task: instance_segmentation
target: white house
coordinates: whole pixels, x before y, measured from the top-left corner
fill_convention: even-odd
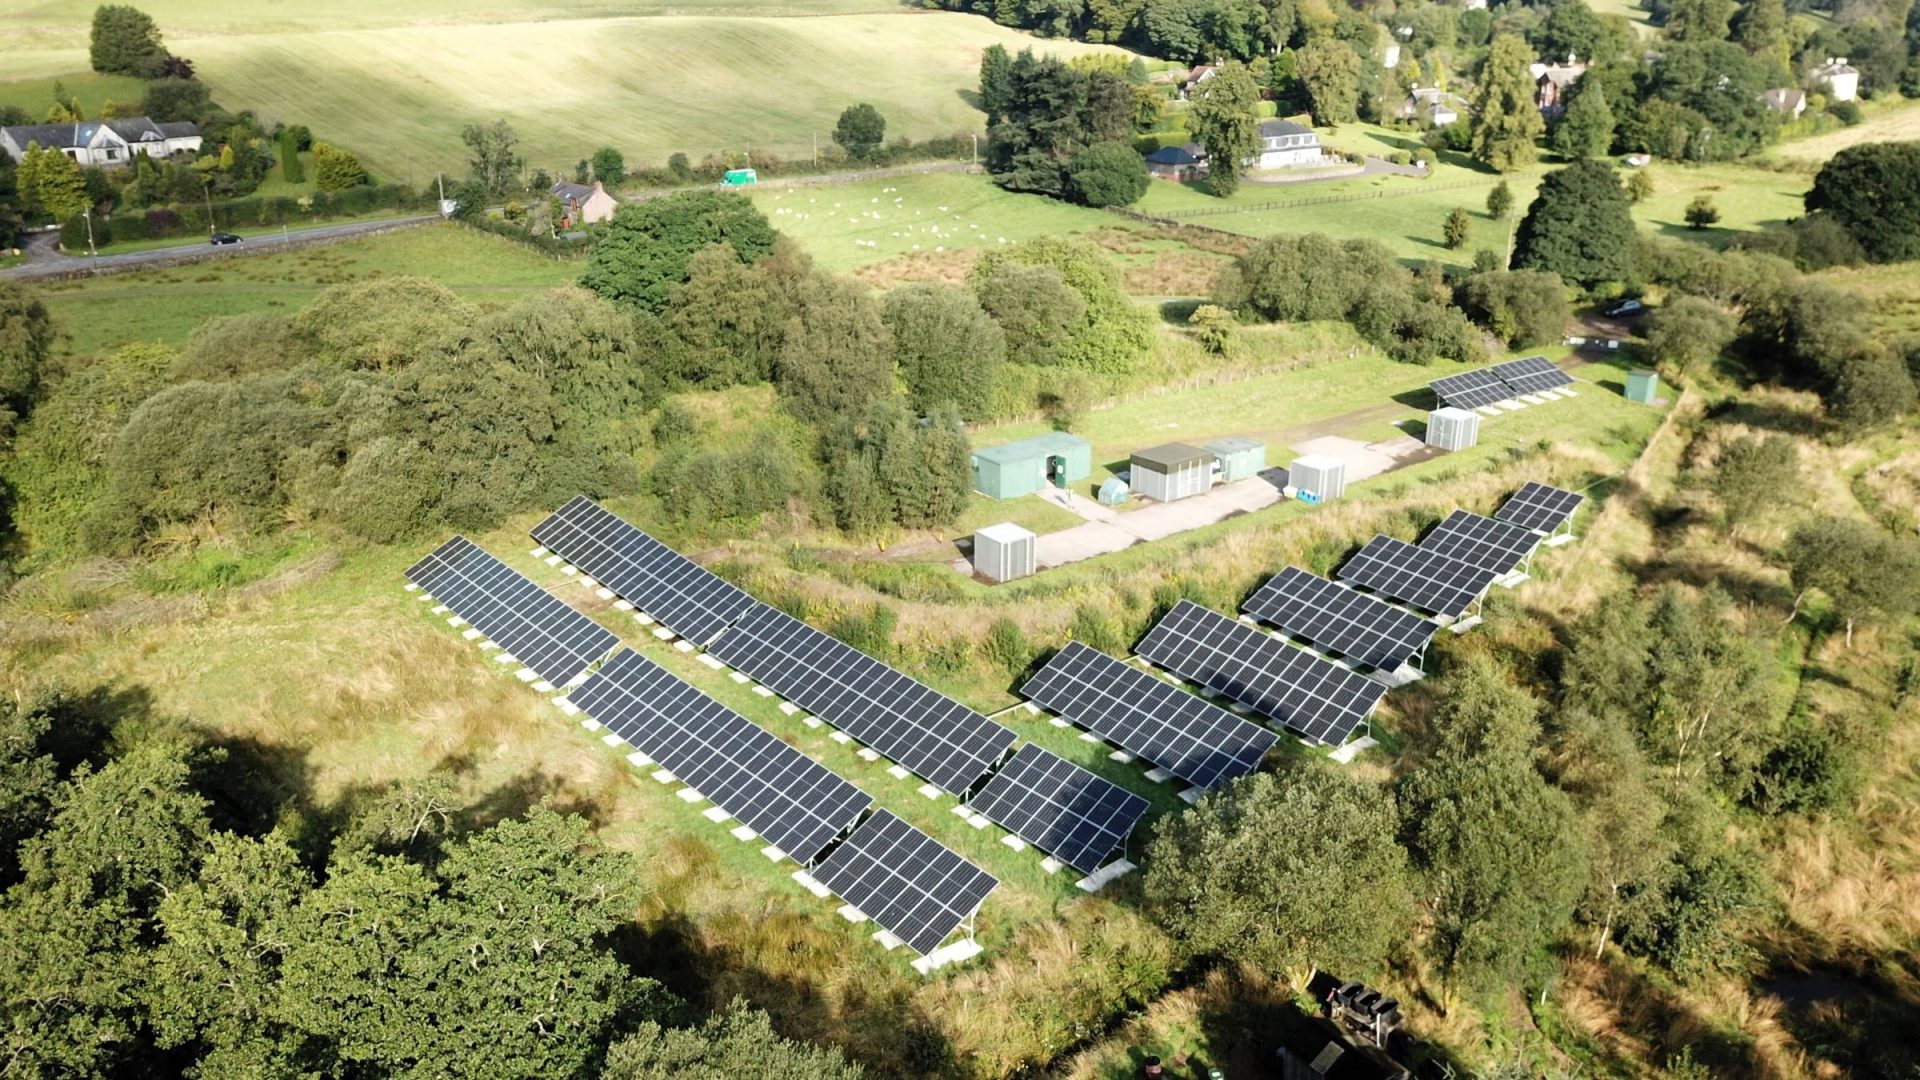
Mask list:
[[[1832,100],[1839,102],[1852,101],[1857,99],[1859,72],[1848,64],[1847,58],[1828,58],[1825,64],[1815,67],[1810,74],[1815,84],[1826,88]]]
[[[1315,166],[1325,163],[1325,156],[1316,133],[1311,129],[1287,120],[1269,119],[1259,123],[1260,149],[1253,163],[1255,169],[1271,169]]]
[[[1469,111],[1469,104],[1460,96],[1435,87],[1415,87],[1398,110],[1398,116],[1403,119],[1426,121],[1435,127],[1443,127],[1456,122]]]
[[[1775,88],[1765,91],[1762,97],[1769,108],[1777,113],[1785,114],[1791,119],[1797,119],[1804,113],[1807,103],[1807,96],[1804,90],[1796,88]]]
[[[157,123],[146,117],[113,120],[0,127],[0,148],[17,162],[22,159],[29,143],[59,150],[82,166],[123,166],[131,163],[135,154],[143,152],[156,160],[198,151],[203,143],[197,126],[190,122]]]

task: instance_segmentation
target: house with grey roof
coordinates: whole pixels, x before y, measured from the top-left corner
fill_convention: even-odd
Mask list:
[[[1810,74],[1814,86],[1826,89],[1833,102],[1855,101],[1858,93],[1859,71],[1850,65],[1846,57],[1827,58],[1825,63],[1813,68]]]
[[[0,127],[0,149],[17,162],[23,159],[28,145],[57,149],[82,166],[128,166],[139,152],[158,160],[199,151],[203,141],[196,125],[190,122],[157,123],[146,117],[107,120]]]
[[[619,204],[618,200],[604,190],[603,183],[597,180],[589,185],[565,181],[556,182],[547,193],[561,202],[562,214],[561,227],[566,228],[610,220]]]
[[[1317,135],[1312,129],[1291,121],[1280,119],[1267,119],[1259,124],[1260,146],[1252,167],[1261,170],[1318,166],[1326,163],[1326,157]]]

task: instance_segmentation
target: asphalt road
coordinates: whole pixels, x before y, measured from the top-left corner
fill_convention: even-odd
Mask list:
[[[270,235],[251,238],[231,245],[193,244],[121,254],[106,254],[95,257],[68,255],[56,250],[58,234],[51,232],[32,235],[25,248],[29,260],[18,266],[0,270],[0,279],[28,280],[126,272],[221,258],[228,258],[318,246],[360,236],[420,225],[439,220],[437,213],[417,216],[323,226],[290,233],[285,239]]]

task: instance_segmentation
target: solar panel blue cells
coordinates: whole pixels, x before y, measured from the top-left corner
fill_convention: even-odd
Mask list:
[[[1497,573],[1379,534],[1336,571],[1340,579],[1416,608],[1455,618],[1463,614],[1489,589]]]
[[[798,862],[808,864],[843,831],[853,826],[872,801],[864,792],[788,744],[631,650],[622,650],[570,695],[567,699],[626,742]]]
[[[705,645],[759,601],[725,581],[584,496],[577,496],[530,530],[534,539],[679,635]]]
[[[967,920],[997,885],[997,879],[883,808],[861,824],[811,872],[814,878],[922,956],[934,951],[951,932]]]
[[[735,626],[708,647],[712,655],[951,794],[965,792],[1013,745],[1014,732],[803,622],[770,607],[761,604],[745,613]]]
[[[620,643],[618,637],[461,536],[455,536],[405,571],[407,578],[549,683],[565,685]]]
[[[1039,849],[1084,872],[1091,873],[1125,840],[1149,807],[1148,800],[1031,743],[1021,748],[968,802],[973,809]]]
[[[1504,503],[1494,516],[1498,520],[1515,524],[1542,533],[1550,533],[1568,522],[1585,499],[1577,493],[1529,480]]]
[[[1150,630],[1136,651],[1149,661],[1235,701],[1316,742],[1339,746],[1367,719],[1386,691],[1381,684],[1199,605],[1183,599]]]
[[[1491,370],[1482,368],[1442,378],[1429,383],[1429,387],[1443,404],[1461,409],[1472,409],[1512,398],[1513,390]]]
[[[1438,628],[1435,622],[1294,567],[1287,567],[1263,584],[1243,605],[1243,611],[1290,634],[1359,663],[1391,673],[1425,648]]]
[[[1277,740],[1273,733],[1170,685],[1151,674],[1078,642],[1071,642],[1027,682],[1020,692],[1032,701],[1198,787],[1208,788],[1253,771]]]
[[[1481,569],[1504,575],[1518,567],[1540,543],[1541,536],[1521,526],[1456,509],[1438,526],[1419,541],[1417,547],[1447,556]]]
[[[1573,384],[1574,379],[1568,375],[1543,356],[1532,356],[1495,365],[1489,370],[1509,386],[1514,394],[1531,394]]]

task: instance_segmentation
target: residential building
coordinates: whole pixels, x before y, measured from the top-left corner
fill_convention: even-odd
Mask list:
[[[1183,145],[1162,147],[1145,157],[1148,172],[1152,176],[1163,179],[1178,181],[1195,180],[1205,175],[1206,152],[1199,143],[1188,143]]]
[[[131,164],[136,153],[144,153],[157,160],[197,152],[203,143],[196,125],[190,122],[157,123],[146,117],[122,119],[0,127],[0,149],[17,162],[22,159],[29,144],[59,150],[80,165],[113,167]]]
[[[1847,58],[1828,58],[1826,62],[1812,70],[1811,77],[1815,84],[1826,89],[1833,102],[1856,101],[1858,91],[1859,71],[1849,65]]]
[[[1796,88],[1775,88],[1764,91],[1763,99],[1771,110],[1785,115],[1790,119],[1797,119],[1804,113],[1807,103],[1807,96],[1804,90]]]
[[[1463,97],[1435,87],[1415,87],[1398,111],[1398,116],[1403,119],[1424,121],[1435,127],[1443,127],[1454,123],[1469,112],[1469,104]]]
[[[1576,61],[1570,54],[1565,64],[1536,63],[1530,66],[1536,81],[1535,103],[1544,115],[1556,116],[1564,112],[1571,87],[1586,71],[1588,65]]]
[[[562,228],[607,221],[612,217],[619,204],[617,199],[605,192],[602,182],[596,180],[590,185],[561,181],[554,184],[549,191],[549,195],[559,199],[562,205]]]
[[[1270,119],[1259,123],[1260,149],[1252,164],[1255,169],[1269,169],[1307,167],[1325,164],[1326,157],[1317,135],[1312,129],[1288,120]]]

